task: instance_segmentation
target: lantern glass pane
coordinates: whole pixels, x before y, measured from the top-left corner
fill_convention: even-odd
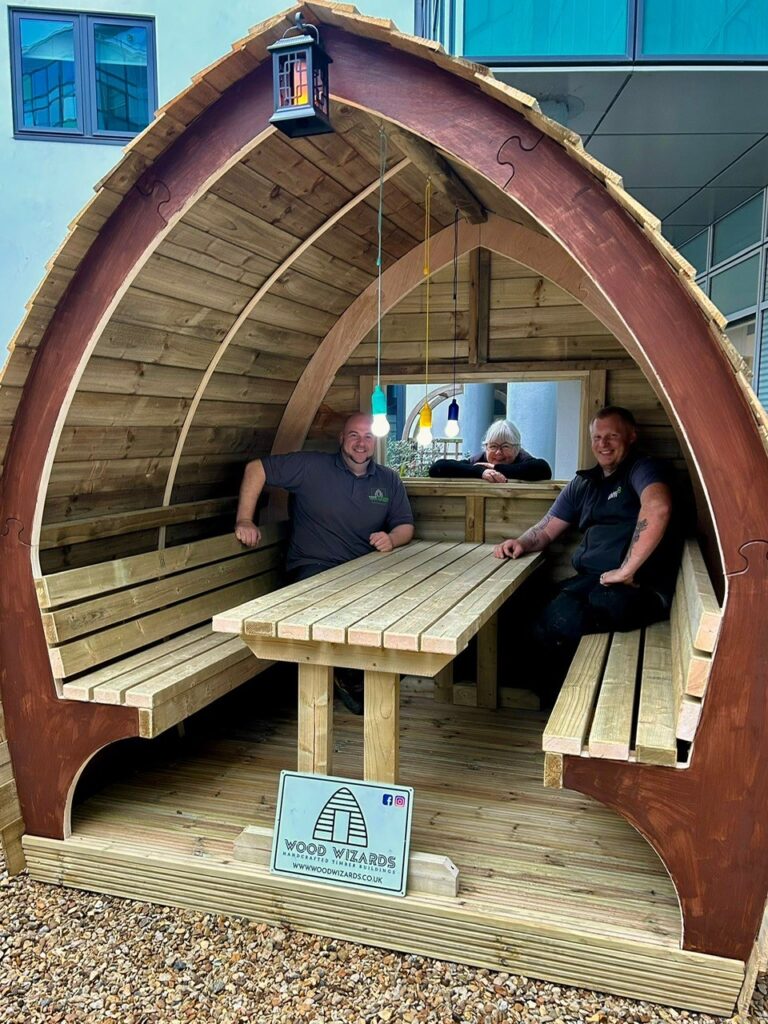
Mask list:
[[[305,50],[289,52],[280,56],[279,61],[279,104],[282,108],[309,104],[308,74],[307,55]]]
[[[319,67],[315,67],[314,72],[313,95],[315,108],[320,110],[328,115],[328,99],[325,84],[325,77],[323,73],[323,69]]]

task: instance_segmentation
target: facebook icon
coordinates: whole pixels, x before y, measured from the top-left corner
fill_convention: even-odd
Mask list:
[[[382,797],[382,802],[384,806],[391,806],[393,803],[393,795],[389,793],[385,793]]]

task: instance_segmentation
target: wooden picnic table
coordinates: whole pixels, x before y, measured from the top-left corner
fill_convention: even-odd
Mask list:
[[[333,667],[346,667],[364,670],[364,779],[382,782],[397,782],[399,753],[399,686],[402,673],[438,678],[478,632],[477,681],[479,706],[496,706],[496,612],[539,563],[543,555],[531,554],[514,561],[494,559],[492,544],[418,541],[389,553],[374,552],[214,616],[213,630],[239,634],[258,658],[298,663],[298,771],[332,774],[332,745]]]

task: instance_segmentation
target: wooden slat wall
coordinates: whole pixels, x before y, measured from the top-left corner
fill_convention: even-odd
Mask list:
[[[377,197],[359,202],[280,276],[235,332],[235,322],[270,275],[327,219],[378,178],[378,139],[375,125],[364,131],[290,143],[275,134],[222,177],[174,228],[145,265],[119,305],[88,363],[61,435],[46,501],[44,523],[161,504],[179,438],[207,367],[225,340],[227,349],[205,389],[178,464],[172,498],[175,503],[236,491],[245,460],[266,453],[296,381],[324,335],[376,273]],[[386,183],[383,231],[384,267],[391,265],[420,241],[423,230],[420,206],[424,177],[411,168]],[[360,404],[357,379],[330,389],[309,439],[309,447],[328,447],[346,415]],[[38,335],[27,322],[21,343],[29,346],[27,355],[14,361],[8,390],[0,396],[0,430],[10,423]],[[448,224],[453,211],[439,195],[434,201],[433,231]],[[402,160],[402,154],[390,146],[390,164]]]
[[[644,451],[658,457],[671,460],[678,470],[685,472],[685,466],[679,442],[667,415],[646,379],[638,367],[608,370],[606,380],[606,397],[608,403],[623,406],[631,409],[637,419],[641,444]]]
[[[276,133],[222,177],[160,244],[121,301],[85,369],[59,441],[44,512],[44,524],[161,505],[169,474],[175,472],[173,504],[237,491],[244,462],[267,452],[294,386],[325,334],[361,291],[375,279],[377,192],[358,203],[284,271],[235,332],[234,324],[260,287],[309,235],[377,178],[378,126],[360,111],[341,110],[336,135],[289,141]],[[634,407],[651,452],[679,458],[674,433],[652,391],[618,342],[574,298],[519,263],[493,255],[490,260],[487,359],[505,364],[501,379],[511,374],[510,364],[535,362],[563,370],[614,361],[607,374],[607,400]],[[433,275],[430,284],[430,359],[433,379],[450,372],[456,333],[458,368],[468,369],[470,335],[477,325],[470,256],[459,260],[456,324],[453,309],[453,268],[449,265]],[[376,355],[375,330],[360,344],[323,399],[305,445],[310,449],[331,450],[346,416],[366,403]],[[424,174],[411,164],[386,183],[382,249],[385,269],[423,239]],[[424,282],[383,319],[382,369],[389,373],[419,370],[425,356],[426,290]],[[47,321],[45,313],[77,265],[79,249],[42,296],[20,334],[0,392],[0,446],[5,445],[19,395]],[[195,412],[178,465],[174,459],[180,435],[207,368],[224,343],[224,352]],[[442,537],[462,528],[459,511],[436,514],[432,508],[422,516],[424,529]],[[111,209],[106,197],[81,222],[83,252]],[[127,555],[157,542],[155,530],[112,541],[115,554]],[[454,207],[437,191],[433,193],[431,232],[452,224]],[[48,569],[82,563],[86,546],[77,551],[47,552]],[[106,542],[93,542],[93,557],[104,558]],[[389,165],[403,158],[390,139]],[[185,528],[203,536],[206,528]]]

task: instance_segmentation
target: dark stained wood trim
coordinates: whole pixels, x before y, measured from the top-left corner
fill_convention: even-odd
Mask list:
[[[627,346],[669,411],[678,419],[698,467],[710,505],[727,573],[744,573],[730,589],[724,610],[723,639],[715,654],[712,677],[691,768],[674,772],[639,765],[627,766],[619,797],[612,799],[621,772],[610,762],[584,762],[566,769],[565,783],[604,800],[641,828],[670,868],[686,916],[698,907],[698,915],[684,924],[685,947],[747,960],[759,927],[768,887],[768,831],[762,824],[768,800],[768,773],[758,771],[768,745],[768,689],[762,684],[766,651],[754,628],[768,609],[768,576],[741,555],[744,545],[768,538],[768,459],[746,399],[711,328],[670,267],[635,222],[612,198],[601,184],[519,114],[485,99],[458,80],[401,53],[393,53],[334,29],[324,35],[334,56],[334,91],[350,102],[374,106],[380,115],[402,124],[505,189],[583,268],[622,317],[634,340]],[[726,862],[708,853],[714,835]],[[739,852],[728,838],[738,817]],[[749,600],[736,600],[743,589]]]
[[[467,82],[424,60],[328,25],[323,39],[333,59],[334,96],[399,124],[482,175],[513,197],[585,271],[626,323],[629,350],[686,436],[710,504],[729,581],[721,639],[714,657],[710,686],[691,767],[685,771],[567,758],[564,784],[599,798],[633,822],[663,856],[680,894],[686,947],[746,960],[759,926],[768,885],[768,775],[761,767],[768,744],[768,690],[762,681],[768,652],[768,631],[761,628],[768,602],[765,548],[768,543],[768,460],[748,403],[703,314],[639,226],[564,149],[510,109]],[[166,151],[139,188],[129,192],[89,252],[55,314],[33,365],[9,444],[3,500],[5,574],[0,591],[3,649],[11,652],[0,677],[20,795],[29,830],[44,835],[61,833],[64,811],[57,805],[64,787],[54,779],[71,777],[74,761],[127,728],[117,709],[73,708],[51,700],[52,685],[34,607],[28,553],[22,538],[30,529],[49,444],[78,366],[122,284],[165,229],[166,218],[175,216],[236,149],[264,128],[271,103],[267,68],[261,68],[235,85]],[[41,755],[56,763],[39,777]]]
[[[196,120],[128,192],[87,253],[45,332],[25,386],[8,444],[0,493],[3,574],[0,586],[0,648],[3,652],[0,688],[15,776],[27,832],[59,839],[67,833],[69,793],[84,764],[99,748],[122,738],[139,735],[137,710],[60,700],[56,696],[34,588],[29,541],[50,446],[56,436],[58,420],[89,344],[97,335],[126,284],[172,222],[227,162],[265,128],[271,112],[271,72],[267,65],[248,75]]]

